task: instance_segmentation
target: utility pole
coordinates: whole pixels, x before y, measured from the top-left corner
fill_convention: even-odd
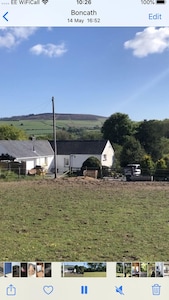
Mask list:
[[[56,138],[56,125],[55,112],[55,108],[54,97],[52,97],[52,103],[53,119],[53,132],[54,148],[54,178],[57,178],[57,153]]]

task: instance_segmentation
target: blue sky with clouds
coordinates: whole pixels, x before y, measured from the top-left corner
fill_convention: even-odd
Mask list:
[[[55,97],[56,113],[80,113],[101,115],[107,117],[116,112],[127,113],[131,119],[137,121],[145,119],[160,119],[169,118],[169,47],[169,28],[101,28],[39,28],[27,27],[25,28],[0,28],[0,59],[1,71],[0,96],[1,102],[0,117],[51,112],[51,96]]]

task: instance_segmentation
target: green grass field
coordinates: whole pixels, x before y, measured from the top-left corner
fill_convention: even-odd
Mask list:
[[[106,272],[84,272],[84,277],[106,277]]]
[[[108,182],[99,180],[77,179],[70,178],[70,179],[45,180],[9,182],[0,182],[1,234],[0,233],[1,242],[0,261],[41,261],[45,260],[60,261],[169,261],[168,241],[169,231],[169,184],[160,182],[134,182]]]
[[[99,277],[106,277],[106,272],[84,272],[84,274],[65,273],[64,276],[65,277],[69,277],[73,278],[78,277],[96,277],[94,278]]]
[[[24,120],[10,121],[12,120],[4,121],[0,120],[0,126],[3,125],[12,125],[24,131],[25,131],[28,136],[33,135],[43,135],[52,134],[53,130],[53,125],[52,120]],[[99,118],[96,120],[56,120],[56,125],[58,130],[63,128],[68,129],[69,127],[78,128],[91,129],[101,128],[106,118]]]

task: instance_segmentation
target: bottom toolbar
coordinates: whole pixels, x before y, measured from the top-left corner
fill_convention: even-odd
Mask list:
[[[143,297],[150,299],[154,299],[154,296],[158,296],[159,299],[166,300],[169,293],[169,262],[154,262],[150,263],[140,262],[63,262],[2,262],[0,265],[0,299],[9,299],[26,300],[48,299],[46,298],[64,300],[68,298],[76,300],[85,299],[91,300],[100,299],[106,296],[106,300],[122,298],[128,300],[133,300],[137,293],[137,299],[143,299]]]

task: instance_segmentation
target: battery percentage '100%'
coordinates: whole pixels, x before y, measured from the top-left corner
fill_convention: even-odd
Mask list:
[[[154,5],[155,4],[155,0],[141,0],[141,4],[146,5]]]

